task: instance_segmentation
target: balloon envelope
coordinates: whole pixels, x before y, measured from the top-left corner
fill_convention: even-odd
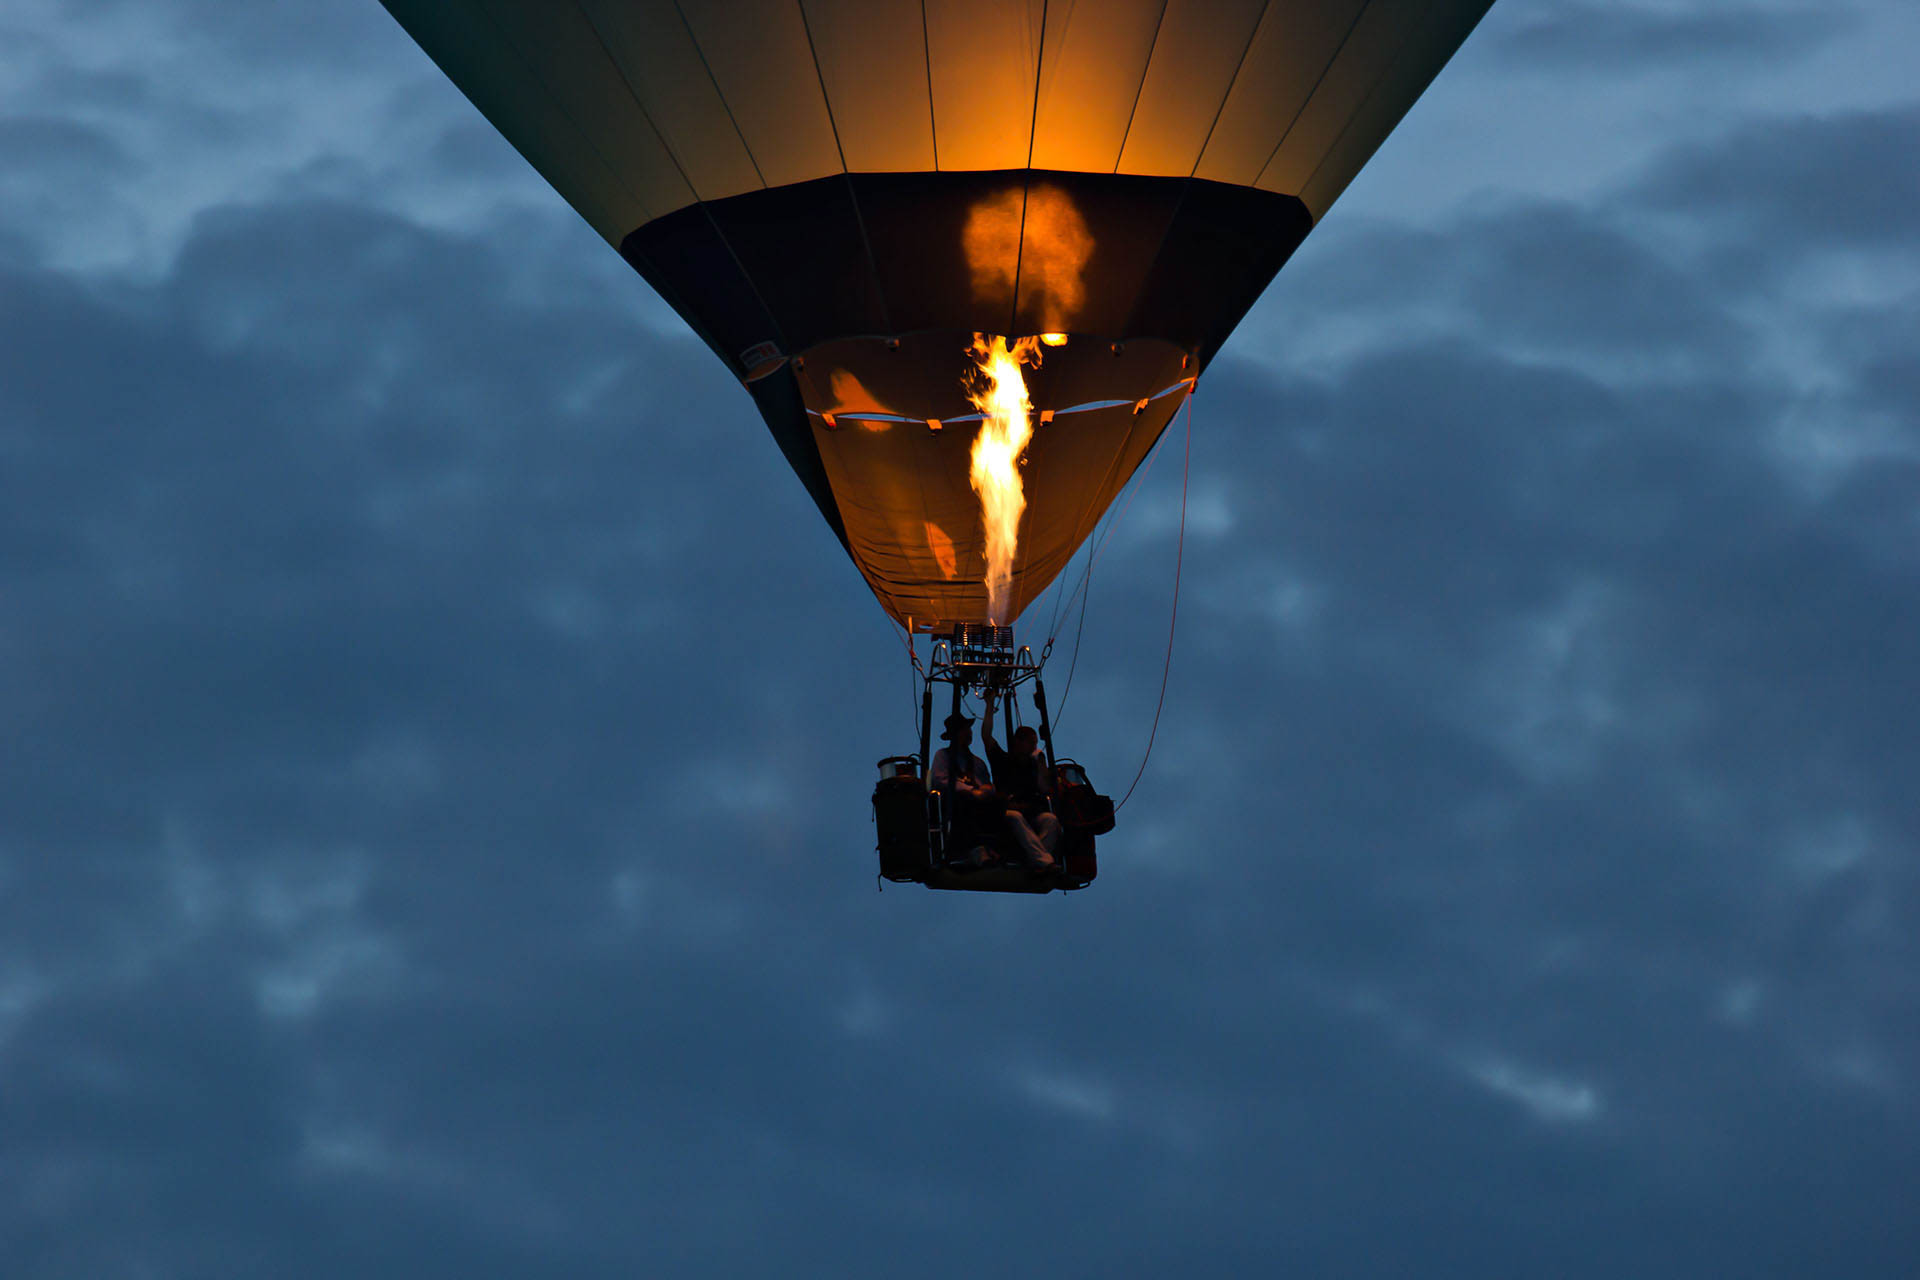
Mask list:
[[[661,294],[747,387],[785,455],[888,613],[920,630],[987,618],[983,534],[966,464],[974,412],[961,387],[973,334],[1066,334],[1028,377],[1037,426],[1024,471],[1027,504],[1012,588],[1016,615],[1062,568],[1178,410],[1196,377],[1281,266],[1489,8],[1492,0],[924,0],[384,0],[391,12],[504,135]]]

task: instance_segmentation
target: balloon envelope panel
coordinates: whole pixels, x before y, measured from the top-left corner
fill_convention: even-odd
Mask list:
[[[1029,601],[1057,571],[1159,434],[1189,386],[1282,265],[1477,23],[1492,0],[768,0],[384,0],[397,19],[514,145],[663,296],[747,387],[776,441],[887,610],[904,623],[985,618],[963,434],[924,426],[956,415],[970,335],[1072,334],[1072,342],[1032,373],[1035,407],[1057,410],[1030,447],[1016,599]],[[856,407],[876,415],[863,427],[837,423]],[[1107,400],[1132,403],[1071,415],[1066,410]]]
[[[1487,11],[1492,0],[1077,0],[924,0],[393,0],[383,3],[469,97],[612,245],[648,220],[696,203],[841,173],[1023,168],[1210,179],[1301,198],[1318,219]]]

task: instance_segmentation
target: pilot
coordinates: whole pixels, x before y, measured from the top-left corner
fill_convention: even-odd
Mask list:
[[[988,763],[971,753],[973,718],[955,712],[946,719],[942,737],[949,744],[935,753],[929,769],[929,780],[932,787],[950,796],[956,839],[967,840],[986,835],[994,829],[992,820],[1000,811],[1000,802],[988,771]],[[989,850],[974,848],[969,858],[977,867],[988,860]]]

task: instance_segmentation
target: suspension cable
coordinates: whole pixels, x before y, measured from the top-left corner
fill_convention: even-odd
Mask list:
[[[1063,606],[1065,593],[1065,584],[1069,575],[1064,573],[1058,577],[1050,588],[1051,602],[1049,608],[1050,615],[1046,630],[1047,638],[1042,650],[1050,651],[1051,644],[1056,637]],[[1083,548],[1076,548],[1074,556],[1069,559],[1069,569],[1073,559],[1080,556]],[[1089,544],[1084,549],[1090,554],[1091,549]]]
[[[924,673],[910,630],[902,627],[889,613],[886,620],[902,640],[910,666],[910,698],[916,743],[922,730],[920,710],[921,698],[921,683]]]
[[[1089,600],[1091,571],[1109,539],[1123,521],[1134,499],[1142,489],[1159,455],[1156,448],[1147,457],[1144,464],[1130,480],[1125,500],[1089,541],[1087,560],[1079,583],[1074,592],[1081,602],[1069,672],[1054,717],[1054,727],[1058,727],[1069,697]],[[1191,413],[1191,389],[1185,406]],[[1069,597],[1066,609],[1071,610],[1073,597]]]
[[[1192,431],[1192,402],[1189,398],[1187,405],[1186,437],[1184,454],[1181,510],[1168,638],[1161,685],[1147,745],[1140,767],[1125,794],[1115,806],[1116,813],[1128,801],[1141,778],[1152,753],[1167,687],[1177,620],[1184,552],[1184,532],[1186,520],[1190,474]]]
[[[1057,729],[1071,693],[1074,674],[1077,669],[1077,662],[1090,594],[1090,587],[1082,597],[1079,619],[1076,628],[1068,673],[1064,684],[1059,703],[1054,713],[1053,727]],[[1087,567],[1090,573],[1091,561]],[[1083,587],[1090,584],[1083,582]]]

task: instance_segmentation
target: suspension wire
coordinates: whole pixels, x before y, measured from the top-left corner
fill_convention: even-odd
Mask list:
[[[1053,715],[1053,727],[1057,728],[1064,713],[1071,691],[1074,673],[1077,668],[1077,661],[1090,595],[1090,582],[1082,582],[1089,588],[1082,597],[1079,618],[1075,633],[1072,653],[1068,672],[1058,705]],[[1087,566],[1090,578],[1091,560]]]
[[[1143,486],[1157,454],[1157,450],[1134,479],[1138,481],[1128,492],[1125,501],[1120,508],[1100,529],[1096,538],[1089,542],[1089,555],[1080,583],[1074,592],[1081,599],[1069,669],[1053,722],[1056,729],[1064,714],[1071,690],[1091,595],[1090,586],[1091,572],[1105,544],[1122,521],[1134,498]],[[1071,596],[1068,603],[1071,608]]]
[[[907,633],[907,639],[912,665],[910,672],[910,707],[914,728],[914,742],[917,750],[926,728],[922,723],[923,699],[923,675],[917,652],[913,647],[911,634]]]
[[[1140,767],[1125,794],[1115,806],[1116,813],[1127,802],[1144,773],[1156,738],[1169,677],[1178,610],[1184,551],[1184,530],[1186,522],[1192,439],[1192,403],[1190,398],[1187,405],[1185,456],[1183,467],[1182,500],[1167,648],[1163,668],[1162,681],[1147,745]]]
[[[1090,576],[1094,564],[1103,552],[1106,543],[1122,522],[1134,499],[1143,487],[1160,453],[1156,447],[1149,455],[1140,469],[1129,480],[1130,487],[1120,508],[1108,518],[1088,544],[1088,557],[1080,583],[1074,592],[1081,597],[1080,612],[1075,634],[1074,648],[1067,679],[1054,716],[1055,728],[1064,713],[1071,690],[1073,676],[1090,598]],[[1191,414],[1191,388],[1185,407]],[[1071,609],[1073,600],[1070,596],[1067,607]]]
[[[894,634],[902,641],[910,660],[910,664],[917,668],[918,664],[917,654],[913,650],[910,632],[899,623],[889,611],[885,615],[888,623]]]
[[[1127,482],[1128,487],[1125,500],[1117,512],[1110,515],[1088,540],[1088,558],[1083,570],[1080,583],[1075,589],[1076,596],[1086,587],[1094,563],[1102,553],[1105,545],[1123,519],[1134,498],[1143,487],[1160,453],[1156,447],[1148,455],[1143,464]],[[1074,598],[1070,596],[1062,613],[1072,610]]]
[[[1058,629],[1065,616],[1071,615],[1075,600],[1086,587],[1099,546],[1117,518],[1115,514],[1109,513],[1090,535],[1084,544],[1084,557],[1081,574],[1073,590],[1058,609],[1049,625],[1049,645],[1058,635]]]
[[[1065,598],[1061,599],[1056,595],[1055,610],[1049,624],[1049,644],[1057,637],[1059,628],[1065,616],[1071,612],[1074,598],[1080,591],[1090,573],[1095,551],[1099,538],[1091,535],[1076,552],[1082,559],[1082,571],[1072,593],[1060,592]],[[1060,583],[1063,588],[1067,575],[1061,575]],[[1104,526],[1099,524],[1094,532],[1099,533]]]
[[[1086,608],[1083,598],[1080,614],[1079,624],[1076,628],[1072,655],[1062,696],[1054,711],[1054,723],[1057,724],[1059,711],[1064,710],[1067,695],[1071,690],[1073,674],[1077,664],[1081,633],[1084,627]],[[1042,651],[1041,664],[1043,666],[1054,645],[1063,613],[1071,607],[1073,597],[1068,595],[1063,608],[1057,607],[1054,617],[1049,625],[1049,636]],[[1075,587],[1074,595],[1078,595],[1086,585],[1093,561],[1094,543],[1090,540],[1085,544],[1086,556],[1080,584]]]
[[[921,700],[921,682],[924,672],[910,631],[903,627],[888,613],[887,618],[889,624],[902,640],[910,665],[910,697],[916,744],[922,730],[920,710]]]
[[[1070,600],[1064,600],[1066,581],[1070,575],[1063,572],[1055,581],[1050,590],[1052,599],[1049,620],[1046,631],[1047,636],[1046,645],[1049,649],[1056,636],[1063,609],[1070,608]],[[1083,551],[1090,555],[1091,546],[1089,542],[1084,542],[1075,548],[1074,555],[1069,558],[1069,570],[1074,558],[1080,557]]]
[[[1043,666],[1059,634],[1059,628],[1064,617],[1072,612],[1074,599],[1088,589],[1092,569],[1106,542],[1123,518],[1134,497],[1143,486],[1159,453],[1157,448],[1151,447],[1144,463],[1123,484],[1128,496],[1117,513],[1110,510],[1103,519],[1096,521],[1096,528],[1083,543],[1085,556],[1079,582],[1062,604],[1059,598],[1068,574],[1057,577],[1051,590],[1054,602],[1047,627],[1047,635],[1040,660]],[[1076,631],[1076,662],[1078,637],[1084,626],[1086,607],[1083,599]],[[1187,398],[1189,409],[1192,396],[1197,389],[1197,378],[1187,380]],[[1064,710],[1065,698],[1063,694],[1059,708]]]
[[[1050,646],[1057,633],[1058,626],[1063,607],[1062,597],[1065,593],[1065,585],[1068,575],[1064,573],[1055,580],[1050,590],[1052,599],[1049,620],[1046,630],[1047,639],[1045,647]],[[1090,544],[1085,544],[1075,549],[1075,558],[1079,557],[1084,549],[1090,554]],[[1072,561],[1070,557],[1069,568]]]

